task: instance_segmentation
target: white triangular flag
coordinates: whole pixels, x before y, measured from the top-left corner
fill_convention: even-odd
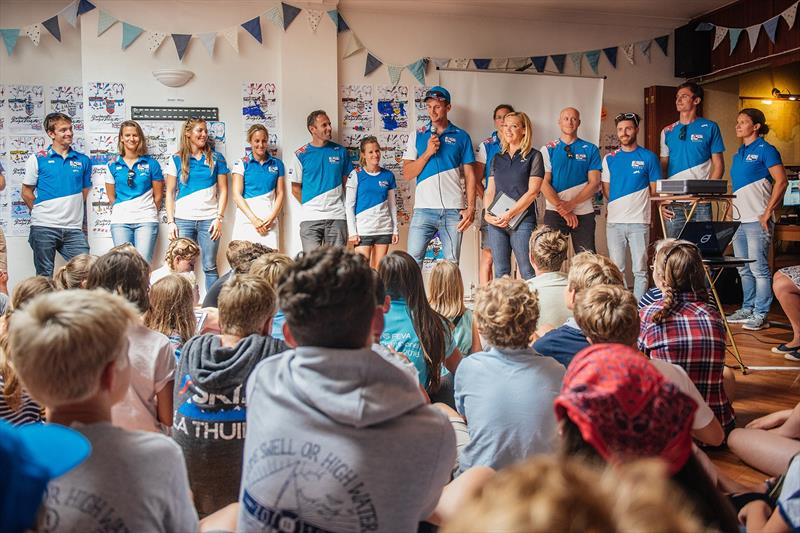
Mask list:
[[[157,32],[148,32],[146,39],[147,41],[147,49],[150,54],[154,53],[161,45],[165,39],[167,35],[165,33]]]
[[[204,33],[197,36],[201,42],[207,50],[210,56],[213,57],[214,48],[217,34],[214,31],[209,33]]]
[[[720,44],[728,32],[728,28],[720,26],[715,26],[715,35],[712,50],[716,49]]]
[[[399,83],[402,72],[404,68],[403,66],[397,66],[389,65],[388,70],[390,82],[393,87]]]
[[[34,45],[38,47],[40,41],[41,33],[42,28],[40,24],[33,24],[22,28],[22,32],[32,41]]]
[[[629,44],[625,44],[621,46],[625,58],[630,64],[634,65],[634,42]]]
[[[313,33],[316,33],[318,27],[321,19],[322,13],[321,11],[310,9],[305,9],[305,11],[308,23]]]
[[[432,58],[432,60],[435,66],[439,69],[446,68],[451,60],[448,58]]]
[[[62,10],[59,14],[61,16],[74,28],[76,27],[78,17],[77,13],[79,5],[79,0],[75,0]]]
[[[504,70],[508,68],[508,58],[492,58],[488,68],[491,70]]]
[[[508,70],[515,70],[520,69],[524,67],[530,63],[530,57],[515,57],[513,58],[508,58],[507,67]]]
[[[342,58],[346,58],[351,56],[363,49],[364,47],[354,32],[350,31],[348,39]]]
[[[238,53],[239,50],[238,45],[238,27],[233,27],[222,31],[222,34],[225,39],[234,49]]]
[[[469,64],[470,60],[469,58],[451,58],[447,66],[452,69],[463,70],[467,69]]]
[[[759,35],[761,27],[761,24],[757,24],[746,28],[748,36],[750,47],[751,54],[752,53],[756,45]]]
[[[798,9],[798,5],[800,5],[800,1],[796,2],[785,10],[781,14],[786,21],[790,30],[793,28],[795,22]]]

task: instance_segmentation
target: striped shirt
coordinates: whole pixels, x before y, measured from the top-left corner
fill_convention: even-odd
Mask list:
[[[12,409],[6,400],[5,395],[1,393],[5,387],[3,375],[0,375],[0,418],[15,426],[25,425],[28,424],[42,422],[42,411],[40,406],[24,391],[22,391],[20,406],[16,409]]]

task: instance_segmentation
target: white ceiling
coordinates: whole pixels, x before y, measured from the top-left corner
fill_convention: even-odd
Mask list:
[[[672,28],[677,27],[700,15],[707,13],[732,2],[732,0],[339,0],[339,7],[345,14],[349,10],[382,13],[414,13],[418,14],[521,19],[567,23],[606,25],[635,24],[644,26]]]

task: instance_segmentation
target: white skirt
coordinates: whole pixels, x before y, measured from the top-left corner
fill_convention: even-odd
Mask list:
[[[259,243],[274,249],[279,249],[279,218],[275,221],[273,225],[266,235],[260,235],[256,229],[245,214],[237,208],[232,238],[235,240],[243,240]],[[250,208],[257,217],[264,219],[272,212],[273,206],[272,200],[267,197],[258,197],[246,199]]]

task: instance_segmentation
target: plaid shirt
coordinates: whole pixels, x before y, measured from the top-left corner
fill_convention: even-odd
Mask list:
[[[723,389],[723,374],[726,345],[726,334],[721,317],[715,308],[699,299],[692,293],[680,293],[675,297],[674,306],[666,318],[659,324],[654,323],[652,316],[663,307],[663,300],[659,300],[647,306],[640,311],[641,324],[638,344],[640,350],[652,358],[661,359],[680,366],[685,370],[714,413],[727,433],[734,428],[735,424],[733,408]]]

